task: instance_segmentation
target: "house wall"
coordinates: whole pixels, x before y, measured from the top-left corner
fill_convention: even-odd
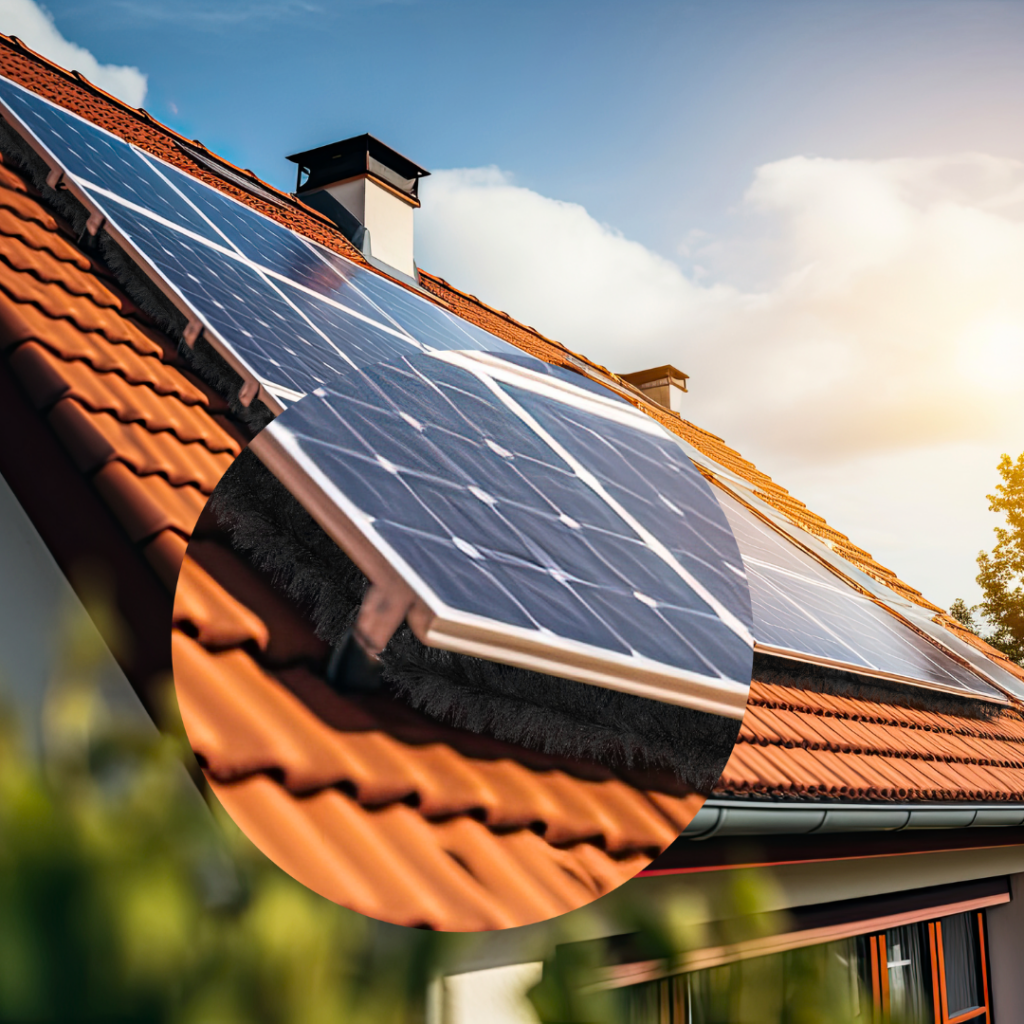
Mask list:
[[[41,713],[48,681],[57,664],[62,640],[73,627],[92,631],[98,646],[103,646],[99,634],[81,603],[7,483],[0,476],[0,701],[10,701],[20,714],[27,739],[34,746],[38,744]],[[151,721],[112,655],[105,648],[98,674],[106,698],[151,727]]]
[[[538,962],[511,965],[449,976],[438,979],[430,1001],[427,1024],[538,1024],[539,1018],[526,997],[527,992],[541,980],[543,964]]]
[[[996,1024],[1024,1019],[1024,975],[1017,962],[1024,939],[1024,846],[851,859],[843,861],[785,865],[744,871],[720,870],[634,879],[595,905],[605,912],[599,916],[587,908],[554,922],[477,936],[435,994],[435,1008],[430,1024],[463,1024],[462,1008],[470,998],[486,1001],[492,987],[505,1008],[493,1020],[511,1024],[528,1024],[536,1019],[523,994],[517,1000],[508,979],[517,975],[493,970],[515,966],[528,973],[551,952],[552,943],[610,936],[629,929],[615,922],[628,920],[639,910],[663,911],[672,906],[683,907],[695,935],[702,926],[729,916],[728,908],[752,896],[760,910],[767,912],[997,876],[1014,877],[1013,903],[989,911],[990,955]],[[629,906],[630,915],[620,912]]]
[[[1011,1024],[1024,1019],[1024,973],[1021,969],[1021,954],[1024,949],[1024,874],[1019,873],[1010,877],[1012,902],[987,910],[988,940],[988,959],[991,977],[993,1024]]]

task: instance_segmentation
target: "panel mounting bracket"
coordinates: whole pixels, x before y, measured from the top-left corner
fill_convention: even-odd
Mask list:
[[[242,406],[248,408],[259,394],[260,388],[259,382],[254,379],[247,379],[239,390],[238,397]]]
[[[203,332],[203,324],[197,319],[193,319],[188,322],[183,331],[182,340],[189,349],[193,349]]]

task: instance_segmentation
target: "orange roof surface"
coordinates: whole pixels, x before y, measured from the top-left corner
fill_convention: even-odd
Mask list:
[[[219,800],[252,840],[281,866],[313,889],[346,906],[392,922],[451,930],[504,928],[545,919],[582,905],[628,880],[676,837],[704,802],[699,796],[632,784],[599,765],[540,755],[435,723],[385,697],[346,698],[335,693],[321,678],[327,649],[290,605],[213,531],[205,516],[187,552],[175,598],[173,645],[175,682],[182,716],[193,747]]]
[[[1024,801],[1024,719],[1016,708],[1002,708],[981,719],[823,693],[754,678],[739,738],[715,794],[759,797],[901,801]]]
[[[197,546],[176,611],[175,648],[239,724],[229,745],[201,712],[185,711],[213,787],[259,844],[276,856],[282,835],[305,835],[307,858],[295,871],[318,890],[373,911],[367,879],[387,877],[407,895],[410,921],[444,927],[438,907],[455,907],[460,924],[479,927],[546,913],[622,879],[664,843],[683,817],[681,800],[526,754],[472,746],[465,735],[425,733],[426,724],[406,718],[397,725],[371,702],[345,708],[361,726],[337,728],[342,706],[318,675],[324,652],[300,615],[255,585],[241,594],[231,581],[246,570],[213,535]],[[124,544],[143,555],[170,593],[206,498],[247,437],[220,397],[187,370],[172,341],[155,328],[19,174],[0,164],[0,351],[25,394],[122,529]],[[718,792],[735,796],[891,800],[1021,800],[1024,721],[1016,705],[983,718],[911,710],[897,697],[884,702],[832,696],[804,687],[754,681],[748,716]],[[352,258],[359,258],[335,229],[287,198],[273,203],[193,164],[174,144],[175,133],[0,36],[0,71]],[[926,601],[713,435],[633,396],[650,414],[715,461],[750,482],[767,502],[893,590],[929,607]],[[421,282],[458,313],[548,361],[606,372],[438,279],[424,274]],[[515,870],[525,873],[522,909],[481,898],[491,879]],[[424,880],[427,861],[444,868],[443,899]],[[531,793],[521,780],[546,773],[558,785]],[[280,719],[293,724],[290,741],[271,728]],[[959,630],[957,634],[997,657],[984,643]],[[399,765],[392,775],[378,770],[384,762]],[[250,697],[240,702],[232,680]]]

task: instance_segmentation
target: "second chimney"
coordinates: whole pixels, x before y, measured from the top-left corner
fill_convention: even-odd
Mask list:
[[[374,262],[379,262],[415,281],[413,213],[420,205],[418,198],[418,180],[430,173],[368,134],[364,134],[326,146],[292,155],[287,158],[298,165],[297,195],[305,202],[334,220],[344,234]]]
[[[621,378],[641,390],[648,399],[678,414],[682,407],[682,394],[687,392],[688,375],[669,364],[633,373],[620,374]]]

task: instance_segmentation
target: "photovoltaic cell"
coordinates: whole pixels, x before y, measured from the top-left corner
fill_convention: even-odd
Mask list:
[[[641,522],[648,523],[650,531],[674,556],[702,581],[717,598],[730,607],[749,599],[741,562],[723,558],[723,552],[731,551],[735,543],[717,500],[692,463],[676,445],[665,445],[663,437],[642,433],[618,423],[612,423],[585,410],[558,410],[536,396],[527,394],[518,401],[556,441],[589,467],[613,499]]]
[[[78,179],[90,181],[123,195],[125,199],[196,232],[216,238],[211,226],[190,208],[184,206],[172,188],[150,167],[142,161],[129,144],[87,121],[60,108],[0,76],[0,99],[53,155],[64,170]]]
[[[284,413],[253,446],[263,459],[270,444],[304,474],[295,496],[322,511],[314,492],[334,501],[325,527],[358,563],[364,544],[385,557],[440,621],[479,627],[496,647],[485,656],[531,666],[538,650],[570,677],[580,656],[601,661],[605,684],[629,691],[638,678],[657,678],[663,699],[696,706],[711,702],[718,713],[742,714],[752,661],[749,608],[738,550],[707,483],[694,471],[671,473],[664,483],[652,482],[627,514],[596,482],[610,480],[637,451],[655,462],[679,461],[679,451],[654,423],[621,402],[595,398],[572,385],[578,376],[558,370],[560,388],[552,387],[546,374],[534,374],[498,360],[420,355],[343,374]],[[683,516],[703,517],[711,528],[697,555],[682,566],[651,534],[665,532],[663,492]],[[586,443],[567,455],[519,401],[544,409],[549,429],[563,415],[570,431],[582,407],[592,406],[590,425],[615,427],[596,455]],[[674,542],[682,554],[700,526]],[[444,625],[430,628],[450,646],[451,631]]]
[[[250,265],[219,250],[193,240],[151,218],[127,209],[117,211],[122,232],[150,260],[158,272],[187,300],[192,310],[221,338],[232,338],[233,346],[258,378],[304,393],[352,366],[340,346],[331,344]]]
[[[290,392],[304,394],[341,370],[427,346],[439,349],[512,350],[504,341],[459,320],[440,307],[314,243],[186,173],[140,151],[115,136],[1,77],[0,99],[106,218],[177,292],[188,307],[230,353],[260,381]]]
[[[800,550],[729,495],[722,494],[718,497],[740,549],[746,571],[752,608],[755,639],[759,646],[782,654],[789,653],[825,663],[921,683],[973,696],[1000,698],[998,690],[969,669],[963,667],[886,610],[858,592],[808,554]]]

